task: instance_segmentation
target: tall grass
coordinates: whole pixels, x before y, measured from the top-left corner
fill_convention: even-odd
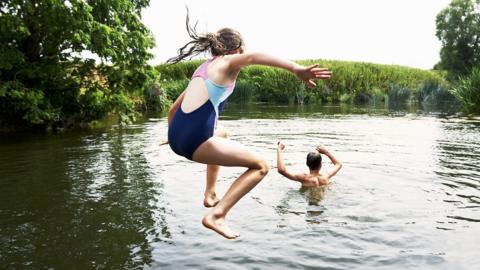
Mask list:
[[[176,80],[189,79],[196,69],[202,62],[201,60],[196,60],[192,61],[186,61],[175,64],[162,64],[155,67],[160,73],[163,79],[172,80]]]
[[[285,70],[262,66],[252,66],[242,69],[237,80],[236,89],[230,100],[236,102],[250,102],[295,103],[312,103],[333,102],[356,103],[377,103],[384,102],[397,106],[411,102],[418,102],[422,104],[441,97],[450,95],[448,91],[449,85],[442,74],[432,71],[400,66],[355,62],[318,60],[302,60],[297,62],[304,65],[309,65],[317,63],[322,67],[326,67],[333,71],[332,79],[323,81],[317,81],[317,86],[313,89],[308,88],[292,74]],[[189,62],[182,62],[175,65],[161,65],[157,66],[164,80],[169,97],[174,98],[184,90],[174,87],[184,87],[186,82],[202,61],[191,61]],[[438,97],[434,96],[437,92]]]
[[[464,110],[468,113],[480,114],[480,67],[475,67],[472,71],[468,76],[460,78],[456,85],[452,91],[453,95],[462,103]]]
[[[421,107],[425,109],[431,111],[440,108],[445,111],[457,112],[461,109],[461,105],[457,98],[451,93],[451,86],[447,84],[443,84],[439,85],[438,81],[432,80],[427,80],[422,83],[419,89],[415,94],[414,99],[421,103]]]

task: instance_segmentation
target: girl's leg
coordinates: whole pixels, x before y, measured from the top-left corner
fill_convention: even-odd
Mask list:
[[[206,172],[206,187],[204,195],[204,202],[203,202],[205,207],[214,207],[219,201],[216,195],[216,182],[218,177],[220,166],[212,164],[208,164]],[[225,138],[229,137],[227,132],[222,126],[218,126],[214,134],[214,135],[220,137]]]
[[[240,146],[226,139],[219,137],[212,137],[201,145],[195,152],[193,156],[194,161],[207,164],[213,164],[223,166],[235,166],[248,168],[244,173],[235,180],[215,208],[208,214],[202,220],[203,225],[230,239],[238,237],[239,234],[231,230],[225,222],[225,218],[229,210],[247,193],[261,181],[268,172],[269,168],[265,160]]]
[[[204,195],[204,199],[203,203],[205,207],[213,207],[218,204],[219,200],[217,196],[216,195],[216,183],[218,176],[220,167],[218,165],[208,164],[207,163],[206,180],[206,186]]]

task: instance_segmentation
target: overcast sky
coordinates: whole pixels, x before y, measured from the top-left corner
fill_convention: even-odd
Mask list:
[[[186,4],[190,11],[191,21],[198,21],[197,31],[202,32],[208,31],[213,32],[223,27],[231,27],[236,29],[243,35],[248,51],[260,51],[293,60],[304,59],[325,59],[358,61],[401,65],[429,69],[439,61],[440,43],[435,35],[435,19],[437,14],[451,2],[451,0],[297,0],[245,0],[241,1],[219,0],[151,0],[149,8],[144,11],[142,20],[154,34],[157,46],[153,51],[155,57],[151,64],[158,64],[175,55],[178,49],[189,41],[185,27]]]

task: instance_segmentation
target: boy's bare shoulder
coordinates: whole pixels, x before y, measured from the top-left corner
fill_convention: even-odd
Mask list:
[[[318,176],[314,176],[309,174],[304,174],[303,178],[304,178],[302,182],[302,186],[307,187],[315,187],[319,185]]]
[[[323,175],[319,175],[317,176],[316,177],[317,185],[319,186],[328,184],[329,182],[329,178],[327,176]]]

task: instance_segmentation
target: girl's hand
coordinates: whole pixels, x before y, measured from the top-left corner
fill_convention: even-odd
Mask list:
[[[313,88],[317,85],[311,80],[314,79],[329,79],[333,73],[327,69],[329,68],[320,68],[319,69],[318,64],[314,64],[307,67],[299,65],[294,69],[294,73],[296,74],[298,78],[305,82],[310,88]]]

